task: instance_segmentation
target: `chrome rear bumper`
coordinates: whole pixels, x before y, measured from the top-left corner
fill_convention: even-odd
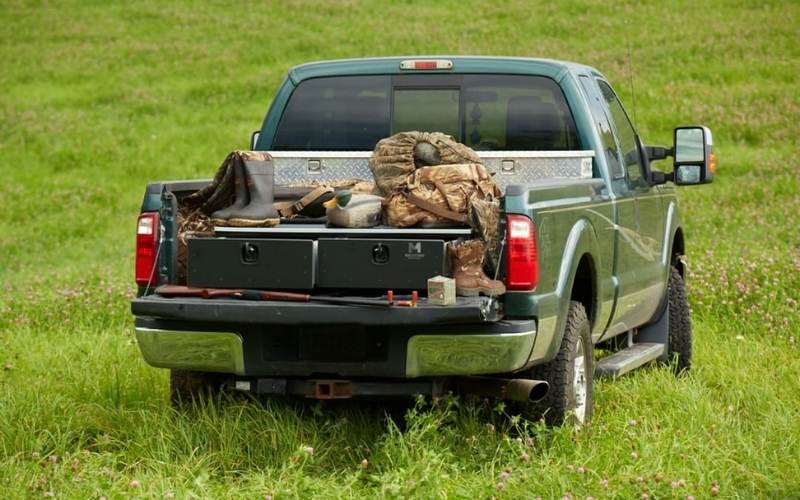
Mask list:
[[[406,366],[406,377],[432,376],[471,375],[512,372],[523,367],[527,362],[533,346],[536,330],[516,333],[492,334],[434,335],[416,335],[410,338],[407,345]]]
[[[409,336],[406,346],[404,377],[409,378],[436,376],[462,376],[513,372],[522,368],[528,362],[536,335],[536,329],[508,333],[422,334]],[[238,333],[230,332],[188,331],[159,329],[136,326],[136,336],[141,352],[147,363],[155,367],[248,375],[245,369],[242,337]]]
[[[142,327],[136,327],[137,341],[145,361],[155,367],[225,373],[244,375],[244,360],[241,335],[231,332],[182,331],[154,329]]]

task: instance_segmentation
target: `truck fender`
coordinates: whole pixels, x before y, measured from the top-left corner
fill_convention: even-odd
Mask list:
[[[676,200],[671,200],[667,209],[666,220],[661,257],[661,265],[662,275],[666,291],[666,283],[669,277],[671,262],[676,235],[681,234],[680,239],[682,243],[682,230],[680,223]]]
[[[597,260],[600,255],[596,232],[590,222],[586,219],[580,219],[572,227],[566,240],[564,251],[560,265],[555,292],[557,300],[557,311],[555,325],[550,331],[541,330],[536,342],[547,342],[546,351],[543,361],[548,361],[554,358],[557,354],[562,341],[573,286],[579,262],[584,255],[588,255],[594,263],[594,269],[598,269],[600,264]],[[598,297],[598,291],[594,290],[594,297]],[[596,276],[593,283],[598,284]],[[534,351],[542,351],[534,347]]]

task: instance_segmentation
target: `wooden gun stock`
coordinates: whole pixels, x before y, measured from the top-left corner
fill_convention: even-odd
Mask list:
[[[332,297],[312,296],[307,294],[288,292],[242,289],[224,289],[192,287],[176,285],[163,285],[156,288],[155,293],[165,297],[199,297],[208,299],[215,298],[233,298],[245,300],[264,301],[312,302],[332,303],[337,304],[388,307],[392,306],[391,300],[367,299],[362,299],[343,297]],[[397,305],[406,306],[406,304],[397,303]]]

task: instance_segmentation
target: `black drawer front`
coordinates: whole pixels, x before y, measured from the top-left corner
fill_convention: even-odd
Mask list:
[[[188,240],[188,258],[187,285],[198,287],[279,289],[312,289],[314,284],[313,240],[292,240],[288,239],[274,240],[235,238],[218,238],[212,239],[196,238]]]
[[[321,288],[334,288],[411,289],[426,290],[428,278],[445,273],[445,242],[441,240],[396,240],[336,238],[336,239],[318,239],[317,276],[317,286]]]

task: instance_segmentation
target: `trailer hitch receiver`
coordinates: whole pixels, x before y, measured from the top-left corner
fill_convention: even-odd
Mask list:
[[[346,380],[313,380],[314,393],[308,397],[320,400],[341,399],[347,399],[352,398],[353,394],[351,382]]]

